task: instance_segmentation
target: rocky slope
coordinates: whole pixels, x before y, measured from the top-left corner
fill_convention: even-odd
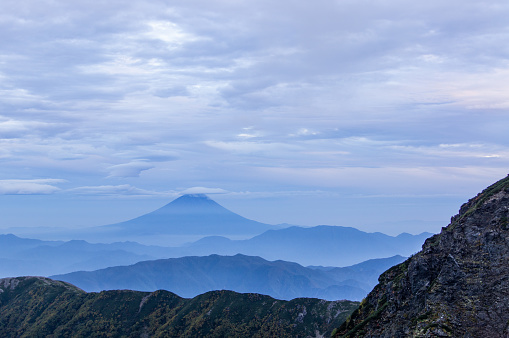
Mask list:
[[[186,337],[312,337],[330,334],[331,330],[342,323],[345,319],[357,306],[358,302],[342,301],[329,302],[317,299],[305,298],[295,299],[291,301],[281,301],[257,294],[241,294],[229,291],[215,291],[206,293],[191,299],[185,299],[167,291],[141,292],[125,290],[107,291],[99,293],[87,293],[70,284],[41,277],[0,278],[0,337]]]
[[[462,206],[458,214],[451,219],[451,223],[438,234],[426,240],[421,251],[404,262],[388,270],[380,276],[379,283],[346,322],[333,333],[338,337],[494,337],[509,337],[509,176],[489,187]]]

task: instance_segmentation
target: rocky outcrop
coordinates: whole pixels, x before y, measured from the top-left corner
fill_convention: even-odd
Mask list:
[[[421,251],[402,263],[389,269],[380,276],[379,283],[363,301],[360,306],[342,326],[333,333],[338,337],[509,337],[509,176],[489,187],[462,206],[458,215],[451,218],[451,223],[438,234],[427,239]]]

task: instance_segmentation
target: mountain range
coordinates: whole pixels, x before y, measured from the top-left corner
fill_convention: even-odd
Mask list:
[[[166,248],[151,246],[146,246],[136,243],[128,242],[105,244],[92,244],[82,240],[62,241],[45,241],[33,239],[20,238],[11,234],[0,235],[0,277],[7,277],[25,275],[39,275],[43,276],[80,270],[94,270],[110,266],[131,264],[141,261],[166,256]]]
[[[401,234],[395,237],[379,233],[367,233],[350,227],[328,226],[303,227],[291,226],[285,228],[261,223],[247,219],[230,211],[203,194],[184,195],[155,211],[125,222],[96,228],[100,231],[101,239],[111,238],[134,239],[138,242],[148,238],[158,237],[160,245],[169,236],[199,235],[200,239],[172,249],[166,257],[201,256],[213,254],[228,255],[242,254],[261,257],[271,260],[281,259],[305,265],[320,265],[343,266],[355,264],[373,258],[381,258],[396,255],[408,256],[418,251],[425,239],[429,237],[431,233],[423,233],[419,235]],[[235,239],[238,235],[249,236],[243,239]]]
[[[460,207],[459,212],[440,233],[427,239],[420,250],[404,261],[390,268],[380,275],[378,283],[362,302],[320,300],[312,298],[300,298],[286,301],[252,293],[241,294],[230,291],[211,291],[186,300],[168,291],[145,292],[126,290],[117,290],[88,293],[70,284],[41,277],[0,278],[0,336],[137,336],[216,336],[243,337],[248,336],[273,337],[384,337],[509,337],[509,176],[492,185]],[[305,268],[297,264],[279,261],[268,262],[258,257],[237,256],[227,257],[215,255],[207,257],[189,257],[173,260],[158,260],[82,274],[81,279],[92,286],[110,279],[125,283],[134,277],[147,284],[152,281],[164,283],[164,279],[181,275],[188,281],[203,280],[219,271],[226,274],[225,279],[237,278],[244,273],[248,284],[258,275],[279,288],[285,287],[281,279],[297,277],[291,285],[299,286],[298,282],[325,286],[330,279],[346,278],[356,273],[363,273],[367,281],[377,274],[373,267],[388,265],[403,257],[393,257],[387,260],[372,260],[346,268],[313,265]],[[39,247],[40,242],[8,236],[6,247],[0,248],[1,255],[9,255],[17,244],[21,252]],[[202,245],[208,241],[229,243],[229,239],[209,237],[193,245]],[[47,247],[56,248],[69,243],[49,242]],[[72,242],[86,249],[90,242]],[[370,234],[376,238],[387,239],[381,234]],[[327,234],[328,228],[314,227]],[[349,229],[352,238],[356,239],[356,232]],[[136,249],[144,248],[136,244],[128,243]],[[241,278],[236,280],[238,286],[243,287]],[[106,276],[103,271],[114,271]],[[254,267],[251,271],[242,265]],[[223,286],[230,281],[222,279]],[[397,242],[398,236],[390,240]],[[273,272],[276,279],[270,279]],[[274,231],[287,231],[293,228]]]
[[[259,256],[269,260],[274,260],[278,259],[295,262],[304,265],[314,265],[345,266],[359,263],[370,259],[388,257],[396,255],[409,256],[419,250],[425,239],[433,234],[427,233],[413,235],[405,233],[395,236],[391,236],[380,233],[367,233],[351,227],[331,226],[322,225],[313,227],[300,227],[294,226],[278,230],[270,230],[252,238],[244,240],[232,240],[222,237],[207,237],[190,244],[182,249],[183,255],[207,255],[211,254],[232,255],[239,253],[254,256]]]
[[[82,240],[58,241],[48,241],[20,238],[11,234],[0,236],[0,277],[27,275],[55,276],[72,282],[88,291],[99,291],[105,289],[129,288],[143,291],[168,290],[185,297],[193,297],[204,292],[219,289],[228,289],[240,292],[256,292],[282,299],[291,299],[297,297],[318,297],[326,299],[362,299],[376,283],[376,278],[386,267],[387,262],[400,263],[402,255],[407,256],[417,251],[423,240],[431,234],[390,236],[379,233],[366,233],[353,228],[332,226],[302,227],[291,226],[267,231],[248,239],[236,240],[221,236],[209,236],[183,246],[171,247],[148,245],[132,242],[92,243]],[[184,234],[199,234],[214,228],[227,233],[241,233],[239,229],[247,229],[254,232],[266,229],[264,224],[248,220],[224,208],[204,195],[184,195],[155,211],[126,222],[97,228],[101,234],[121,232],[128,237],[160,236],[173,232],[178,236]],[[372,261],[372,270],[362,272],[351,266],[367,260],[393,256],[397,256],[396,260],[386,259]],[[308,269],[302,265],[314,265]]]
[[[232,240],[222,237],[207,237],[194,243],[179,247],[167,247],[143,245],[135,242],[118,242],[106,244],[86,242],[82,240],[60,241],[45,241],[20,238],[11,234],[0,235],[0,277],[7,277],[23,275],[39,275],[46,276],[82,270],[89,271],[113,266],[134,264],[141,261],[162,258],[175,258],[189,256],[207,256],[213,254],[232,256],[238,254],[261,257],[268,260],[282,260],[298,263],[305,266],[312,265],[343,267],[359,263],[370,259],[390,257],[396,255],[407,256],[418,251],[422,243],[430,234],[413,235],[403,234],[395,237],[376,233],[367,233],[351,228],[331,226],[319,226],[308,228],[292,227],[279,230],[270,231],[246,240]]]
[[[276,298],[287,299],[307,296],[328,299],[344,299],[361,300],[376,283],[379,274],[389,267],[404,260],[402,256],[380,259],[374,259],[355,265],[341,268],[317,266],[307,268],[298,264],[284,261],[270,262],[258,257],[250,257],[238,254],[234,257],[225,257],[214,255],[215,260],[229,260],[229,269],[211,271],[210,264],[211,258],[188,257],[160,260],[156,263],[147,261],[177,253],[178,249],[143,245],[131,242],[125,242],[106,244],[93,244],[82,240],[62,241],[45,241],[19,238],[13,235],[0,235],[0,277],[27,275],[36,275],[47,276],[61,274],[69,274],[61,278],[71,282],[88,291],[99,291],[105,289],[128,288],[146,291],[154,291],[159,288],[169,290],[185,297],[189,297],[220,288],[225,288],[241,292],[257,292],[270,295]],[[103,272],[112,270],[129,270],[125,281],[120,284],[116,281],[102,276]],[[256,285],[256,281],[274,279],[285,275],[285,280],[278,282],[284,286],[279,290],[275,287]],[[175,273],[173,284],[168,281],[173,279],[163,276],[171,271],[168,262],[185,267],[185,274]],[[256,278],[235,284],[233,281],[247,275],[256,275]],[[141,273],[137,267],[151,264],[155,270]],[[222,275],[232,277],[227,284],[222,284],[215,279]],[[148,283],[146,275],[154,276],[160,276]],[[145,277],[141,278],[132,276],[142,273]],[[205,278],[197,279],[197,275],[210,276]],[[270,275],[263,275],[262,270],[266,272],[271,271]],[[83,272],[105,268],[111,269]],[[184,276],[190,277],[188,282]],[[125,266],[138,263],[131,267]],[[236,278],[234,272],[239,273]]]
[[[344,266],[357,263],[367,259],[400,254],[406,256],[419,250],[423,240],[433,234],[423,233],[418,235],[402,234],[395,240],[390,241],[393,236],[388,236],[381,233],[373,233],[363,238],[364,232],[348,227],[320,225],[319,228],[294,226],[288,224],[270,225],[247,219],[223,207],[205,195],[201,194],[188,194],[180,197],[152,212],[124,222],[96,227],[83,227],[79,229],[36,228],[9,228],[9,233],[26,238],[36,238],[46,240],[85,240],[91,243],[135,242],[146,245],[178,248],[169,257],[176,257],[188,255],[206,255],[217,253],[228,255],[239,253],[262,256],[268,259],[279,259],[292,260],[290,256],[302,257],[298,262],[305,265],[311,264],[322,265],[339,265],[333,262],[314,262],[308,259],[310,247],[319,247],[322,240],[332,239],[338,243],[337,247],[343,247],[347,249],[356,248],[356,242],[350,243],[346,237],[355,236],[360,240],[375,241],[376,250],[382,250],[380,254],[366,255],[341,264]],[[285,247],[281,252],[295,252],[283,257],[270,256],[269,246],[280,243]],[[268,256],[256,249],[260,244],[265,245],[264,251]],[[297,246],[286,242],[297,241]],[[298,252],[301,247],[307,253]],[[243,253],[242,248],[250,248]],[[292,240],[285,240],[289,235]],[[365,244],[364,249],[370,250]],[[283,231],[289,228],[293,230]],[[330,240],[328,244],[333,244]]]
[[[342,323],[359,303],[348,301],[327,301],[309,298],[301,298],[290,301],[277,300],[270,297],[251,293],[241,294],[229,291],[215,291],[206,293],[192,299],[184,299],[168,291],[140,292],[125,290],[108,291],[99,293],[87,293],[70,284],[41,277],[0,278],[0,337],[204,337],[301,337],[330,336],[332,329]]]
[[[252,292],[267,295],[279,299],[289,300],[300,297],[307,297],[334,300],[340,299],[361,300],[375,284],[379,274],[391,266],[401,262],[406,258],[400,256],[370,261],[349,267],[342,268],[304,267],[298,264],[279,260],[270,262],[258,257],[247,256],[238,254],[234,256],[211,255],[206,257],[187,257],[140,262],[133,265],[113,267],[89,272],[81,271],[62,275],[50,276],[54,279],[68,282],[89,292],[106,290],[127,289],[142,291],[168,290],[188,299],[212,290],[230,290],[243,293]]]
[[[303,265],[348,266],[371,259],[388,257],[396,255],[407,256],[419,250],[422,242],[432,234],[426,233],[418,235],[402,234],[396,237],[377,233],[367,233],[353,228],[336,226],[296,227],[278,228],[246,219],[224,208],[204,195],[184,195],[155,211],[126,222],[76,232],[71,236],[77,238],[81,237],[107,241],[111,243],[91,243],[81,239],[61,241],[20,238],[12,234],[0,235],[0,277],[6,277],[24,275],[41,275],[46,276],[83,270],[88,271],[114,266],[127,265],[142,261],[163,258],[173,258],[189,256],[205,256],[216,254],[232,256],[238,254],[261,257],[268,260],[283,260]],[[184,229],[188,234],[205,232],[207,228],[213,227],[220,232],[235,232],[237,227],[260,233],[245,239],[232,239],[219,235],[202,237],[198,236],[199,240],[178,246],[161,246],[141,244],[133,241],[111,242],[122,235],[127,238],[143,239],[152,236],[162,239],[181,236]],[[171,235],[163,235],[172,231],[181,234]],[[262,231],[268,228],[273,230]]]

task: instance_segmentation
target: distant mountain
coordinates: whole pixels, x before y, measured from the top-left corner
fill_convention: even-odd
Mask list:
[[[145,260],[163,257],[168,257],[168,253],[172,249],[153,246],[146,246],[130,242],[106,244],[93,244],[80,240],[66,241],[45,241],[20,238],[11,234],[0,235],[0,277],[7,277],[25,275],[40,275],[45,276],[53,274],[64,273],[80,270],[94,270],[111,266],[131,264]]]
[[[423,233],[419,235],[413,235],[404,233],[394,237],[380,233],[367,233],[350,227],[332,226],[319,226],[306,228],[293,226],[288,228],[277,230],[271,230],[247,240],[231,240],[217,236],[204,238],[182,249],[185,255],[207,255],[211,254],[232,255],[239,253],[252,256],[259,256],[269,260],[274,260],[278,259],[295,262],[304,265],[315,265],[346,266],[359,263],[370,259],[388,257],[397,255],[408,256],[419,251],[426,238],[430,237],[432,233]]]
[[[51,278],[71,283],[87,291],[97,291],[119,289],[129,289],[141,291],[152,291],[163,289],[173,292],[183,297],[192,297],[208,291],[225,289],[240,292],[251,292],[265,294],[278,299],[291,299],[301,297],[310,297],[331,300],[343,299],[361,300],[376,283],[376,277],[392,263],[397,264],[405,259],[401,256],[373,261],[346,268],[334,268],[327,270],[307,268],[298,264],[279,260],[271,262],[258,257],[239,255],[225,256],[213,255],[205,257],[188,257],[140,262],[134,265],[113,267],[90,272],[75,272],[63,275],[52,276]]]
[[[370,290],[378,283],[378,279],[381,273],[389,268],[406,260],[406,258],[399,255],[387,258],[381,258],[368,260],[348,267],[335,267],[327,269],[327,274],[333,279],[342,281],[351,280],[357,281],[357,287],[363,288],[365,290]]]
[[[268,260],[283,260],[298,263],[305,266],[313,265],[332,266],[347,266],[375,258],[391,257],[395,255],[408,256],[418,251],[421,245],[430,234],[413,235],[403,234],[395,237],[377,233],[367,233],[351,228],[332,226],[320,226],[309,228],[294,227],[270,231],[246,240],[232,240],[219,236],[206,237],[189,245],[178,247],[149,246],[133,242],[118,242],[106,244],[93,244],[82,240],[62,241],[44,241],[20,238],[10,234],[0,236],[0,277],[6,277],[24,275],[41,275],[45,276],[66,273],[81,270],[89,271],[114,266],[133,264],[140,261],[162,258],[172,258],[190,256],[207,256],[213,254],[232,256],[238,254],[261,257]]]
[[[126,290],[95,293],[86,293],[72,285],[40,277],[0,278],[0,337],[87,337],[91,336],[134,337],[315,337],[330,336],[332,328],[339,326],[359,303],[348,301],[339,301],[329,302],[316,299],[304,298],[287,301],[276,300],[270,297],[256,294],[240,294],[228,291],[216,291],[207,293],[191,299],[183,299],[168,291],[138,292]]]
[[[509,176],[490,186],[461,206],[458,214],[451,218],[451,223],[438,234],[426,240],[421,250],[404,262],[389,269],[380,276],[379,282],[349,319],[333,333],[337,337],[509,337]]]
[[[132,242],[122,242],[107,244],[94,244],[79,240],[62,242],[25,239],[12,235],[0,235],[0,278],[24,275],[36,275],[45,276],[70,273],[76,271],[91,271],[110,267],[130,265],[138,262],[162,258],[183,256],[196,251],[192,247],[170,248],[143,245]],[[294,297],[309,296],[330,299],[342,298],[353,299],[361,299],[376,283],[379,274],[389,267],[402,261],[403,257],[397,256],[392,258],[376,259],[352,266],[340,268],[334,267],[315,267],[311,269],[327,271],[327,279],[322,275],[314,274],[298,264],[280,261],[270,262],[254,257],[252,258],[253,268],[259,268],[261,260],[271,266],[259,271],[260,275],[266,272],[280,269],[285,276],[290,276],[285,282],[288,287],[285,294],[278,293],[277,289],[241,289],[239,285],[232,283],[230,289],[246,292],[254,291],[288,299]],[[193,293],[183,293],[182,296],[191,296],[207,291],[225,287],[225,284],[214,283],[205,278],[200,286],[192,284],[186,285]],[[138,283],[121,287],[142,290],[156,290],[155,286],[177,292],[167,285]],[[214,238],[204,238],[200,243],[215,242],[224,242],[225,247],[232,242],[237,244],[246,242],[229,240],[222,237]],[[191,277],[209,272],[197,263],[187,268],[197,270],[188,272]],[[299,275],[309,279],[306,285],[291,285],[293,275]],[[103,288],[118,288],[113,285],[95,288],[81,284],[76,280],[71,280],[86,290],[99,290]],[[239,264],[246,269],[243,273],[247,273],[249,259],[244,256],[244,262],[240,259],[229,264]],[[323,256],[327,255],[327,250],[320,249]],[[189,260],[192,258],[182,258],[182,260]],[[352,252],[352,257],[357,254]]]
[[[167,235],[180,236],[206,236],[213,235],[250,237],[271,229],[278,229],[278,226],[266,224],[248,219],[230,211],[203,194],[187,194],[152,212],[124,222],[88,229],[93,235],[94,231],[103,238],[109,237],[136,240],[145,237],[150,238]]]
[[[23,250],[34,248],[41,245],[52,246],[57,246],[62,244],[62,241],[45,241],[34,239],[21,238],[12,234],[0,234],[0,256],[11,255],[20,251]]]
[[[230,238],[243,239],[258,235],[268,230],[281,229],[285,225],[270,225],[245,218],[225,208],[203,194],[187,194],[177,198],[159,209],[124,222],[100,226],[76,228],[72,229],[34,227],[28,228],[18,227],[8,228],[9,232],[22,237],[58,240],[80,239],[96,243],[134,241],[148,245],[171,246],[176,246],[195,241],[206,236],[226,236]]]

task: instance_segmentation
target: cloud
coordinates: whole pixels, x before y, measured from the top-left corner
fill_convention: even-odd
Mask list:
[[[178,194],[174,192],[163,192],[151,191],[139,188],[126,184],[122,185],[114,185],[92,186],[86,186],[69,189],[65,192],[80,195],[103,196],[111,196],[115,197],[126,196],[156,196],[160,197],[177,196]]]
[[[66,193],[80,195],[98,196],[117,197],[133,196],[134,197],[149,196],[163,198],[177,197],[183,194],[228,194],[228,191],[220,188],[193,187],[180,191],[157,191],[137,188],[137,187],[127,184],[120,185],[85,186],[65,190]]]
[[[109,177],[139,177],[141,172],[147,170],[154,168],[153,165],[145,162],[141,162],[135,161],[137,162],[133,162],[122,164],[111,166],[106,169],[110,172]]]
[[[2,42],[0,46],[0,153],[2,177],[63,177],[72,187],[115,187],[119,178],[138,177],[136,188],[118,188],[118,194],[148,194],[159,186],[177,190],[204,184],[227,187],[232,191],[289,191],[324,190],[329,181],[339,191],[350,176],[350,187],[373,195],[410,182],[417,177],[434,182],[433,169],[439,172],[440,184],[423,185],[424,193],[432,196],[432,189],[463,191],[453,180],[442,179],[446,174],[461,178],[466,185],[472,174],[464,168],[486,168],[485,183],[495,178],[509,166],[508,62],[509,4],[505,1],[425,1],[409,5],[404,1],[289,1],[248,0],[240,2],[195,0],[170,2],[147,0],[95,2],[58,0],[45,3],[28,0],[22,2],[5,1],[0,3]],[[4,187],[4,191],[56,191],[57,183],[39,183],[23,190]],[[370,179],[370,175],[381,175],[384,179]]]
[[[398,196],[408,194],[406,195],[460,194],[471,191],[476,186],[482,189],[483,184],[493,177],[501,178],[507,175],[507,168],[487,167],[386,167],[355,167],[315,168],[280,168],[272,167],[258,168],[258,174],[265,177],[267,181],[272,181],[280,184],[299,185],[303,187],[319,187],[323,189],[339,189],[345,193],[362,195],[369,194],[381,194]]]
[[[59,0],[46,7],[33,3],[33,12],[27,13],[17,7],[4,7],[6,36],[1,58],[6,66],[0,69],[6,88],[1,102],[14,108],[1,113],[45,119],[49,116],[79,122],[69,126],[68,135],[76,135],[83,143],[103,143],[113,154],[132,134],[137,140],[151,138],[155,144],[188,135],[193,141],[227,135],[216,132],[235,129],[235,135],[270,138],[282,125],[295,135],[295,130],[318,132],[331,125],[378,132],[401,133],[407,130],[410,135],[425,136],[419,128],[413,128],[423,116],[434,115],[435,107],[427,106],[425,114],[420,108],[420,103],[449,102],[460,108],[507,107],[504,48],[507,7],[505,3],[495,1],[492,6],[469,3],[431,1],[411,9],[398,0],[383,3],[359,2],[325,2],[314,4],[282,2],[276,5],[265,1],[247,1],[242,6],[221,1],[212,5],[202,1],[176,2],[169,6],[159,1],[144,3],[135,0],[127,6],[115,2],[90,6],[76,3],[70,7]],[[244,119],[253,120],[266,129],[259,133],[238,133]],[[431,122],[443,123],[442,113],[437,112]]]
[[[28,135],[51,135],[57,132],[57,133],[66,129],[66,124],[62,123],[42,122],[38,121],[6,119],[8,120],[0,121],[0,138],[4,139],[15,138],[22,138]]]
[[[133,147],[122,151],[117,153],[116,155],[123,158],[128,158],[135,159],[139,161],[143,160],[153,162],[161,162],[174,161],[178,159],[180,155],[177,151],[169,150],[165,149],[166,147],[171,148],[171,146],[161,144],[157,147],[153,147],[152,145],[145,145]]]
[[[209,140],[204,142],[204,144],[212,148],[240,155],[258,155],[262,154],[264,156],[271,157],[280,155],[283,152],[290,152],[298,148],[298,146],[280,142],[235,141],[228,142],[220,141],[213,141]]]
[[[239,199],[253,199],[280,198],[285,199],[299,197],[309,197],[313,198],[320,197],[338,197],[342,195],[336,191],[316,190],[281,190],[279,191],[250,191],[228,192],[226,196],[236,200]]]
[[[186,189],[181,192],[183,194],[227,194],[228,192],[229,191],[219,188],[215,188],[197,187],[193,187]]]
[[[11,180],[0,180],[0,195],[41,195],[52,194],[61,190],[60,188],[54,186],[54,184],[63,183],[67,181],[60,179],[44,179],[22,180],[13,179]]]

